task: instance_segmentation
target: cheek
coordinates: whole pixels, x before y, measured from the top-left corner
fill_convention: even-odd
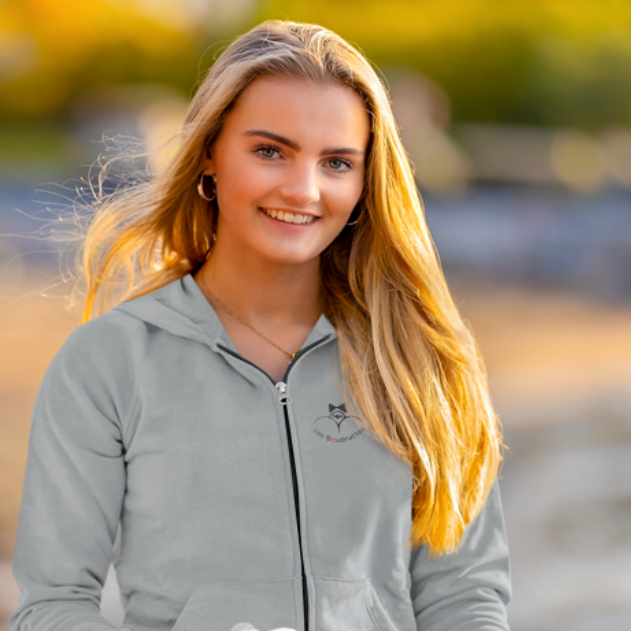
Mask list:
[[[223,186],[221,192],[224,199],[231,204],[235,202],[244,203],[251,203],[266,192],[273,183],[269,180],[271,174],[264,169],[259,168],[249,160],[237,159],[228,161],[223,164],[222,175],[222,180]]]
[[[350,215],[360,198],[363,188],[363,175],[362,177],[348,178],[348,181],[342,181],[337,186],[331,187],[327,192],[327,204],[331,210],[334,210],[341,215]]]

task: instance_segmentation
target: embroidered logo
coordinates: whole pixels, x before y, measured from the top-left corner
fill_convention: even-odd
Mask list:
[[[355,416],[349,416],[346,411],[345,403],[338,405],[329,404],[329,415],[317,418],[314,422],[314,433],[322,439],[332,443],[344,443],[356,438],[363,433],[362,429],[357,427],[352,421],[343,426],[344,422],[348,419],[360,418]]]

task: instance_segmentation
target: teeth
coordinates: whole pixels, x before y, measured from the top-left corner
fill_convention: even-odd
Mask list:
[[[315,218],[312,216],[296,214],[282,211],[278,211],[275,209],[263,209],[267,214],[272,217],[289,223],[300,224],[313,222]]]

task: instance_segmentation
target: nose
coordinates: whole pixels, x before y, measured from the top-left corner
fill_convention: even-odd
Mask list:
[[[279,189],[284,198],[294,205],[301,207],[305,207],[319,201],[321,196],[320,191],[320,185],[317,170],[315,166],[304,163],[298,163],[291,169],[287,171],[286,178]]]

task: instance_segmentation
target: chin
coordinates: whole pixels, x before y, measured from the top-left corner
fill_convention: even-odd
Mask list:
[[[305,255],[305,252],[297,252],[293,251],[285,252],[277,249],[271,252],[261,253],[263,257],[267,259],[272,263],[282,265],[303,265],[311,262],[315,259],[319,259],[319,254],[314,256]]]

